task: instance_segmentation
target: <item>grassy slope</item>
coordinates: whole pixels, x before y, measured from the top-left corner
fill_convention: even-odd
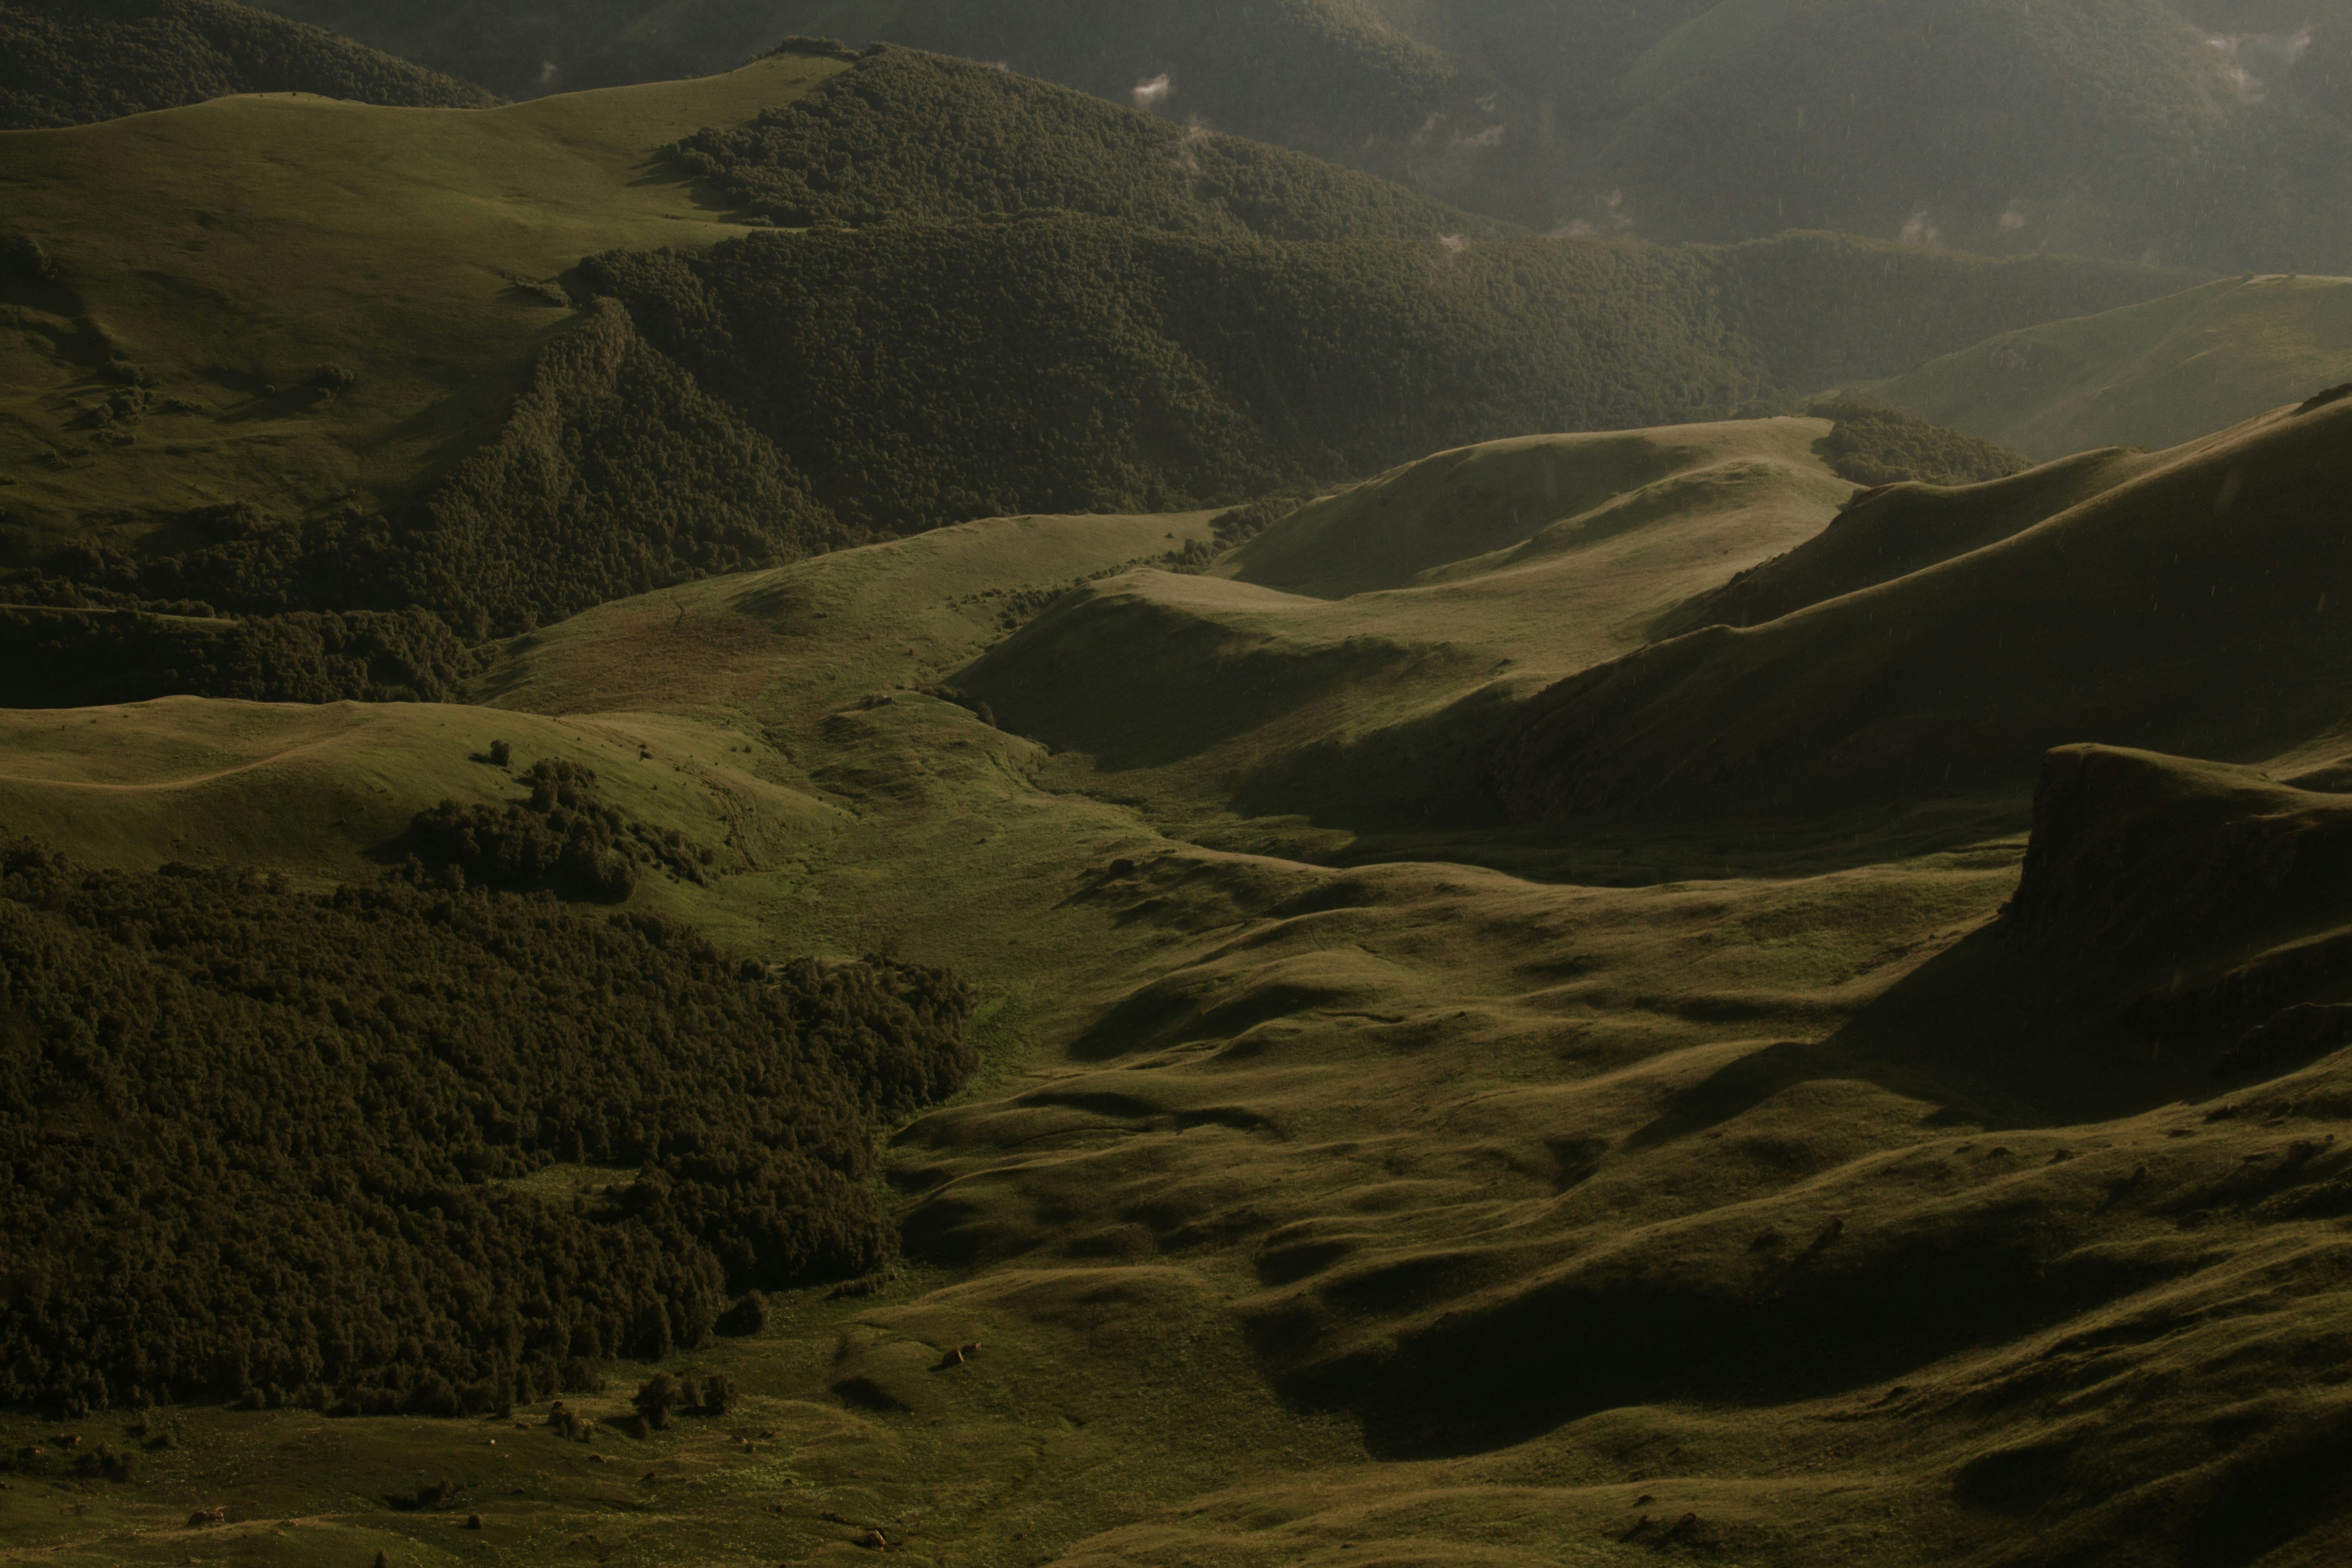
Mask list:
[[[40,532],[64,528],[75,511],[120,509],[127,517],[247,500],[296,516],[353,491],[379,500],[395,496],[472,443],[520,383],[536,348],[570,313],[529,290],[605,247],[703,246],[734,231],[654,164],[655,151],[699,126],[737,122],[800,94],[839,65],[785,56],[716,79],[559,97],[493,110],[384,110],[302,96],[231,99],[90,127],[0,134],[0,199],[12,226],[41,242],[62,266],[63,286],[0,282],[9,310],[0,345],[0,471],[11,522]],[[128,446],[93,441],[86,412],[112,390],[97,374],[111,354],[142,365],[188,411],[151,414]],[[324,405],[310,396],[309,378],[330,361],[357,372],[358,384]],[[109,191],[105,226],[89,222],[89,192]]]
[[[1251,542],[1208,578],[1145,572],[1104,582],[1053,610],[958,678],[991,702],[1009,727],[1090,757],[1056,773],[1193,821],[1198,833],[1233,806],[1247,817],[1307,819],[1326,847],[1418,816],[1418,799],[1442,791],[1458,752],[1517,696],[1645,641],[1650,622],[1676,603],[1815,532],[1853,489],[1828,473],[1811,447],[1830,427],[1819,420],[1781,419],[1610,435],[1523,438],[1440,454],[1319,502]],[[1232,824],[1217,841],[1261,847],[1263,828]],[[1115,650],[1148,644],[1157,651],[1140,668]]]
[[[6,721],[52,783],[11,785],[6,808],[117,864],[237,851],[310,875],[360,866],[367,834],[265,843],[241,821],[326,819],[377,782],[406,802],[495,785],[463,752],[494,736],[587,755],[631,808],[712,833],[698,777],[802,814],[760,864],[704,891],[655,889],[747,950],[787,952],[884,942],[963,968],[984,990],[990,1074],[961,1103],[902,1132],[892,1156],[918,1266],[875,1300],[791,1300],[768,1332],[681,1362],[740,1376],[752,1404],[711,1428],[568,1447],[508,1427],[201,1411],[130,1486],[9,1480],[0,1540],[60,1563],[158,1563],[196,1552],[299,1561],[520,1561],[572,1550],[620,1563],[848,1559],[861,1529],[882,1525],[919,1560],[957,1563],[1644,1562],[1685,1511],[1681,1546],[1753,1564],[2072,1562],[2247,1563],[2285,1541],[2318,1561],[2336,1540],[2327,1496],[2278,1489],[2331,1419],[2330,1386],[2291,1371],[2344,1330],[2327,1221],[2246,1212],[2340,1126],[2329,1068],[2284,1081],[2252,1116],[2207,1121],[2193,1065],[2082,1057],[2063,1018],[1976,931],[2014,888],[2019,839],[1909,825],[1711,851],[1673,828],[1602,823],[1559,851],[1654,868],[1633,888],[1405,860],[1349,868],[1204,848],[1162,831],[1150,779],[1093,771],[908,689],[959,673],[996,639],[1006,595],[1136,563],[1206,531],[1198,517],[994,521],[607,606],[513,644],[484,690],[506,710],[381,716],[186,704]],[[1330,615],[1409,647],[1536,637],[1534,579],[1584,607],[1545,635],[1564,661],[1818,517],[1844,489],[1805,468],[1808,425],[1515,446],[1436,460],[1333,503],[1213,579],[1129,574],[999,647],[981,667],[1007,668],[1100,605],[1164,603],[1277,647]],[[180,788],[171,811],[117,828],[88,810],[90,778],[153,784],[266,756],[267,798]],[[1639,488],[1772,458],[1781,471],[1760,506],[1644,517]],[[451,1512],[399,1515],[377,1500],[446,1473],[471,1489]],[[1407,718],[1444,682],[1358,681],[1368,720]],[[1168,655],[1160,620],[1095,650],[1106,667]],[[1066,744],[1119,735],[1126,717],[1071,702]],[[1556,555],[1510,542],[1506,493],[1529,503]],[[2259,1389],[2264,1439],[2248,1444],[2213,1422]],[[215,1501],[238,1522],[203,1537],[177,1521]],[[934,1373],[940,1346],[983,1340],[971,1367]],[[1379,580],[1356,582],[1346,535],[1360,530]]]
[[[2347,559],[2336,505],[2352,400],[2304,410],[2289,406],[2143,463],[2116,465],[2095,494],[1996,542],[1748,627],[1708,626],[1564,683],[1534,702],[1507,742],[1492,775],[1515,813],[1538,816],[1609,806],[1848,800],[1953,784],[2021,787],[2045,749],[2071,739],[2245,761],[2336,743],[2345,732],[2335,688],[2347,664],[2342,617]],[[1980,488],[1982,502],[2004,510],[2011,480]]]
[[[2352,378],[2352,279],[2270,275],[2218,281],[2148,303],[2006,333],[1897,377],[1860,386],[1861,394],[2045,459],[2110,444],[2168,447]]]

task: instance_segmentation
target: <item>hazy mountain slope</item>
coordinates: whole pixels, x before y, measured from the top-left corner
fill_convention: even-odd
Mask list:
[[[2271,276],[2220,280],[2168,299],[2006,333],[1897,377],[1857,387],[1861,394],[2047,459],[2104,445],[2171,446],[2352,378],[2352,279]]]
[[[2352,586],[2336,516],[2352,401],[2339,397],[2307,410],[2289,408],[2180,449],[2086,500],[1984,548],[1746,629],[1710,626],[1580,674],[1531,702],[1487,762],[1487,781],[1515,816],[1534,819],[1612,805],[1860,796],[1971,782],[2014,787],[2046,748],[2070,738],[2233,759],[2272,756],[2335,733],[2342,719],[2334,693],[2347,654],[2341,611]],[[2021,479],[1982,488],[1996,507]]]
[[[1734,0],[1662,39],[1619,81],[1625,111],[1601,157],[1637,215],[1674,234],[1727,238],[1789,223],[1888,234],[1907,229],[1969,247],[2147,256],[2193,266],[2333,268],[2345,252],[2352,215],[2328,196],[2322,170],[2339,159],[2347,128],[2282,93],[2261,97],[2231,78],[2223,54],[2161,0],[2104,0],[2056,8],[1988,4],[1765,4]]]
[[[527,91],[547,68],[646,72],[716,68],[788,31],[886,39],[996,61],[1122,101],[1138,93],[1159,113],[1313,152],[1400,178],[1444,199],[1544,229],[1567,225],[1668,240],[1746,238],[1803,226],[1924,237],[1992,251],[2065,250],[2224,269],[2346,270],[2352,227],[2332,174],[2352,144],[2352,22],[2339,3],[2305,9],[2125,0],[2051,8],[1983,3],[1738,0],[1633,7],[1611,0],[1436,0],[1387,5],[1303,0],[1207,10],[1163,2],[1113,7],[1076,0],[881,4],[845,0],[727,0],[419,14],[358,0],[283,0],[279,7],[461,73],[468,47],[513,60],[503,73],[471,73],[505,91]]]
[[[495,100],[477,87],[303,25],[228,0],[8,0],[0,6],[0,129],[80,124],[243,93],[301,92],[377,104],[415,107],[484,107]]]

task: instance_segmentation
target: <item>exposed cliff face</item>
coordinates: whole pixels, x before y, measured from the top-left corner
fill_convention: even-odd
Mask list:
[[[2013,945],[2043,961],[2076,968],[2088,984],[2115,986],[2125,1021],[2142,1033],[2222,1047],[2219,1068],[2227,1074],[2287,1065],[2352,1042],[2352,796],[2275,782],[2252,770],[2105,747],[2076,746],[2050,752],[2035,798],[2033,834],[2004,929]]]

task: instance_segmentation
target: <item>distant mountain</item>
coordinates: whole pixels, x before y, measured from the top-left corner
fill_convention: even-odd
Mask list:
[[[484,107],[496,100],[479,88],[323,31],[227,0],[0,0],[0,129],[76,125],[245,93],[303,92],[381,105],[409,107]]]
[[[890,40],[994,62],[1154,110],[1392,175],[1454,203],[1529,226],[1676,240],[1731,240],[1811,226],[2006,253],[2066,251],[2229,270],[2352,270],[2352,212],[2337,175],[2352,151],[2352,5],[2337,0],[2287,10],[2262,0],[2102,0],[2035,7],[1998,0],[1439,0],[1409,8],[1315,0],[1207,7],[1180,0],[700,0],[656,7],[647,0],[459,5],[441,0],[272,0],[272,6],[516,93],[720,68],[793,30]]]
[[[2223,279],[2173,296],[2085,317],[2051,321],[2003,334],[1895,377],[1859,387],[1861,395],[2008,445],[2044,460],[2104,445],[2169,447],[2352,379],[2352,278],[2269,275]]]

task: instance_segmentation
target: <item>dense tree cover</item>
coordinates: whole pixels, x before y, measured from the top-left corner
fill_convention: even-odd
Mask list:
[[[657,917],[576,918],[550,900],[396,883],[315,896],[251,874],[175,866],[150,875],[89,871],[27,841],[0,850],[0,1399],[78,1409],[163,1397],[303,1398],[351,1410],[484,1408],[587,1377],[604,1356],[660,1356],[707,1335],[738,1292],[871,1270],[888,1249],[887,1229],[866,1185],[874,1128],[950,1093],[971,1069],[968,991],[945,972],[877,960],[846,965],[740,963]]]
[[[807,96],[736,129],[703,131],[672,150],[682,164],[709,179],[731,205],[784,226],[971,217],[1056,208],[1124,219],[1179,233],[1255,233],[1286,239],[1423,238],[1444,233],[1498,234],[1502,226],[1372,177],[1274,146],[1189,128],[992,67],[904,49],[878,47]]]
[[[2038,257],[1993,262],[1816,233],[1721,248],[1549,239],[1282,241],[1239,233],[1177,233],[1065,212],[745,236],[703,253],[611,253],[582,267],[592,303],[546,350],[499,432],[404,513],[339,512],[291,522],[249,506],[212,507],[178,519],[176,552],[137,555],[87,539],[0,575],[0,600],[93,614],[5,613],[6,700],[20,705],[131,700],[175,691],[291,700],[439,699],[471,672],[468,644],[533,629],[600,603],[709,574],[752,569],[879,537],[996,513],[1228,505],[1363,476],[1437,448],[1538,431],[1639,426],[1766,411],[1831,381],[1883,375],[2019,325],[2130,303],[2171,281],[2142,268]]]
[[[1837,474],[1860,485],[1875,486],[1913,479],[1943,486],[1967,485],[2004,478],[2032,466],[2023,455],[1926,420],[1908,412],[1864,404],[1833,401],[1816,404],[1809,412],[1835,421],[1832,433],[1816,445],[1816,450]]]
[[[445,700],[476,668],[475,656],[438,617],[419,610],[293,613],[241,619],[197,619],[131,608],[89,610],[0,605],[0,707],[59,707],[139,701],[173,693],[264,701],[434,701]]]
[[[341,511],[295,523],[247,505],[205,508],[178,519],[179,552],[137,556],[93,539],[70,542],[30,566],[0,572],[0,602],[72,612],[0,608],[0,702],[25,707],[131,700],[175,692],[268,700],[443,700],[475,669],[468,645],[561,619],[594,605],[701,575],[776,564],[863,538],[816,505],[774,444],[639,337],[625,310],[603,303],[550,346],[496,437],[463,461],[415,507],[395,518]]]
[[[1831,381],[1883,375],[2019,325],[2130,303],[2172,280],[2138,268],[2035,257],[1997,262],[1818,234],[1720,248],[1531,238],[1305,241],[1151,229],[1122,220],[1060,212],[749,235],[701,253],[611,253],[583,265],[583,287],[598,297],[547,349],[499,433],[404,513],[280,520],[251,506],[213,507],[178,519],[176,552],[137,555],[87,539],[0,574],[0,600],[116,615],[9,612],[0,631],[19,656],[1,681],[18,705],[136,699],[173,691],[299,700],[443,698],[470,672],[467,645],[529,630],[618,596],[970,518],[1002,513],[1226,505],[1356,478],[1448,446],[1538,431],[1625,427],[1762,412]]]
[[[1993,264],[1819,235],[1717,250],[1562,240],[1289,243],[1246,237],[1171,234],[1066,213],[748,237],[701,252],[611,253],[583,265],[584,287],[622,302],[646,338],[774,443],[845,530],[894,533],[1002,511],[1166,509],[1240,501],[1273,489],[1360,476],[1447,446],[1540,431],[1617,428],[1725,416],[1783,404],[1827,363],[1859,376],[1958,347],[2016,322],[2128,302],[2163,286],[2141,268],[2035,259]],[[1895,303],[1851,303],[1874,290]]]
[[[1111,221],[1043,214],[1003,221],[889,225],[862,231],[748,237],[698,253],[613,254],[585,263],[586,286],[623,300],[648,338],[761,425],[845,523],[891,533],[1016,510],[1149,510],[1238,500],[1285,482],[1371,471],[1430,450],[1501,434],[1633,426],[1737,412],[1762,391],[1762,370],[1713,316],[1702,267],[1672,252],[1525,241],[1449,250],[1433,240],[1305,244],[1158,233]]]
[[[74,125],[248,92],[299,91],[386,105],[478,107],[495,101],[478,88],[313,27],[226,0],[0,0],[0,129]]]
[[[565,617],[597,604],[707,574],[758,569],[865,540],[865,531],[820,508],[772,438],[667,355],[648,349],[625,311],[599,304],[547,351],[496,440],[459,465],[391,545],[390,586],[404,601],[429,607],[469,637],[511,634]]]
[[[594,771],[562,759],[536,763],[521,775],[530,793],[526,800],[501,808],[445,801],[415,818],[405,838],[418,876],[509,891],[549,890],[568,898],[615,902],[627,899],[646,870],[663,869],[683,880],[702,884],[715,852],[690,843],[677,829],[658,829],[598,798]]]

